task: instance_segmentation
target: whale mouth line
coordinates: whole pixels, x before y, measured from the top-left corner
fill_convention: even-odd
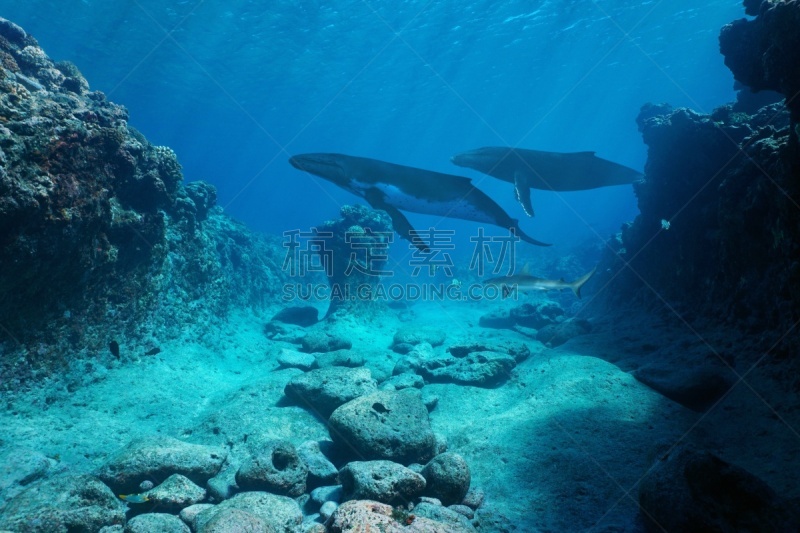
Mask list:
[[[317,175],[324,175],[320,169],[335,169],[339,170],[340,166],[334,161],[329,158],[320,156],[316,157],[312,155],[304,155],[300,156],[293,156],[289,158],[289,163],[296,169]]]

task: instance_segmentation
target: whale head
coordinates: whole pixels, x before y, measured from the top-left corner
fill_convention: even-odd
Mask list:
[[[326,153],[310,153],[297,155],[290,157],[289,163],[299,170],[307,172],[323,178],[345,188],[349,188],[351,179],[348,175],[345,158],[338,154]]]
[[[451,162],[457,166],[471,168],[489,174],[501,163],[511,155],[512,149],[499,147],[484,147],[456,154],[451,158]]]

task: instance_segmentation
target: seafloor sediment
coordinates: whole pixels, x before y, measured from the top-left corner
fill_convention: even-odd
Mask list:
[[[127,124],[127,112],[90,88],[73,64],[52,62],[24,30],[0,19],[0,298],[2,403],[0,414],[0,531],[227,531],[346,532],[372,527],[387,531],[797,531],[800,457],[800,410],[795,327],[800,316],[797,124],[781,102],[754,109],[746,97],[707,116],[661,105],[644,107],[637,123],[650,150],[645,180],[635,186],[642,214],[607,243],[599,271],[578,305],[572,294],[540,294],[520,300],[427,302],[410,305],[348,305],[320,320],[325,306],[281,302],[283,243],[253,234],[216,208],[214,188],[202,182],[185,184],[174,152],[153,146]],[[763,3],[757,18],[723,30],[723,53],[740,82],[781,92],[791,103],[796,85],[774,73],[797,65],[784,57],[758,85],[735,68],[772,52],[760,48],[767,36],[773,47],[793,42],[796,29],[776,24],[775,9],[797,17],[800,2]],[[322,227],[337,231],[386,222],[380,214],[349,207]],[[570,279],[590,270],[593,259],[584,248],[553,259]]]

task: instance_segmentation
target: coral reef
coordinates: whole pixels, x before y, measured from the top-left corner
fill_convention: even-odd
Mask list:
[[[380,279],[380,274],[384,269],[388,252],[388,247],[394,235],[390,218],[382,211],[375,211],[361,205],[354,206],[346,205],[341,208],[341,219],[326,221],[319,229],[330,236],[326,242],[325,251],[330,252],[328,256],[330,272],[327,277],[331,288],[330,306],[327,313],[328,317],[345,314],[358,315],[364,313],[364,308],[373,304],[369,298]]]
[[[3,384],[16,388],[32,376],[48,374],[67,363],[63,354],[84,350],[90,353],[107,352],[110,341],[142,345],[141,339],[177,335],[185,324],[220,317],[234,305],[263,305],[265,298],[277,295],[278,270],[275,244],[253,235],[215,208],[216,191],[210,184],[198,182],[182,186],[182,170],[172,149],[154,146],[128,124],[128,112],[107,100],[102,92],[89,92],[89,85],[72,63],[53,63],[32,37],[13,23],[0,18],[0,257],[0,310],[2,366]]]

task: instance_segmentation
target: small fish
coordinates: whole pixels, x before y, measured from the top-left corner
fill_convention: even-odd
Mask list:
[[[129,503],[139,504],[149,502],[149,497],[145,494],[130,494],[128,495],[119,495],[118,497],[123,500]]]
[[[117,341],[116,340],[112,340],[109,344],[109,348],[113,356],[114,355],[118,360],[120,357],[120,347]]]
[[[161,350],[159,347],[155,347],[149,350],[144,353],[145,356],[152,356],[157,354],[161,352]]]

